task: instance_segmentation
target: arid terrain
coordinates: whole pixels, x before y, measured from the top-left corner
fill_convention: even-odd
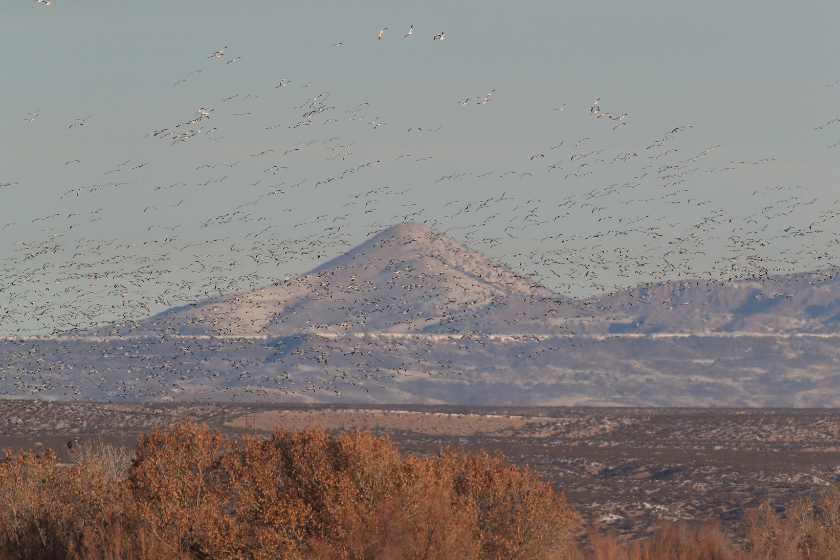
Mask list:
[[[232,434],[266,434],[276,427],[298,428],[316,423],[329,430],[340,431],[368,427],[377,432],[387,432],[403,453],[435,453],[443,446],[462,446],[470,450],[502,451],[513,464],[526,465],[559,490],[563,489],[586,522],[613,529],[620,534],[640,536],[664,519],[697,522],[718,518],[726,531],[735,537],[743,508],[769,500],[781,507],[792,500],[816,496],[840,479],[840,450],[838,446],[839,410],[828,409],[582,408],[388,405],[234,404],[153,404],[69,403],[8,400],[0,402],[0,446],[10,449],[52,447],[64,461],[74,438],[97,439],[131,448],[138,436],[156,426],[167,427],[174,418],[187,418]]]

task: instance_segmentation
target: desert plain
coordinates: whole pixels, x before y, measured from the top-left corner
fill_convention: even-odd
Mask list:
[[[315,424],[334,432],[368,428],[391,439],[403,453],[436,454],[441,448],[462,446],[469,451],[502,452],[510,463],[528,467],[542,480],[551,482],[582,515],[581,536],[589,525],[627,537],[643,537],[665,520],[681,520],[693,525],[716,519],[731,538],[736,539],[744,509],[769,501],[780,510],[794,500],[815,498],[840,480],[840,409],[754,409],[589,407],[513,407],[434,405],[372,405],[192,403],[78,403],[17,400],[0,401],[0,446],[9,450],[53,448],[64,463],[70,460],[70,445],[96,440],[125,448],[130,453],[138,437],[155,427],[165,428],[177,419],[187,419],[235,436],[266,436],[276,428],[299,429]]]

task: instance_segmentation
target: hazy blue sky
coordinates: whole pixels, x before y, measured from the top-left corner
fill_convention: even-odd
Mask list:
[[[840,147],[840,117],[839,51],[840,4],[833,2],[416,2],[132,1],[5,2],[0,11],[0,244],[3,332],[51,330],[153,313],[169,305],[302,273],[364,240],[372,232],[406,219],[423,222],[560,290],[576,296],[683,275],[719,278],[826,267],[834,262]],[[75,319],[60,309],[87,309]]]

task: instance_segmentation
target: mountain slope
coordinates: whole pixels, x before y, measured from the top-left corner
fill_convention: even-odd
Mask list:
[[[130,328],[134,331],[162,331],[178,335],[283,336],[304,333],[385,332],[451,333],[462,332],[560,332],[561,327],[542,321],[563,300],[557,294],[531,283],[509,268],[417,223],[405,223],[386,229],[358,247],[302,276],[256,290],[203,301],[158,315]]]
[[[697,334],[738,332],[762,334],[827,334],[840,332],[840,280],[832,270],[786,276],[774,276],[759,280],[742,280],[723,283],[693,280],[657,284],[582,302],[578,306],[584,316],[569,327],[580,333],[692,333]]]

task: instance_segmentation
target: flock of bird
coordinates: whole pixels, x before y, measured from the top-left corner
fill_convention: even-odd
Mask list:
[[[440,32],[442,33],[437,33],[433,35],[433,40],[445,40],[444,32]],[[411,25],[408,31],[403,37],[408,37],[413,35],[413,30],[415,26]],[[379,31],[377,39],[382,40],[383,35],[388,28],[386,27]],[[341,45],[344,43],[337,43],[332,46],[336,47]]]
[[[637,285],[688,277],[724,283],[835,267],[840,201],[821,201],[801,185],[769,185],[752,193],[755,204],[741,208],[708,193],[708,185],[715,180],[735,186],[739,172],[774,166],[772,156],[740,161],[723,156],[721,145],[695,145],[692,124],[678,123],[636,147],[615,151],[609,139],[632,127],[628,111],[608,109],[605,96],[584,107],[558,103],[546,110],[546,118],[589,114],[586,129],[563,130],[565,137],[520,157],[515,168],[493,156],[434,175],[425,167],[438,160],[451,161],[443,147],[416,140],[416,135],[447,134],[448,123],[428,122],[397,129],[402,120],[367,102],[353,101],[294,77],[279,79],[266,91],[239,91],[171,121],[150,126],[144,142],[165,142],[173,158],[163,163],[144,152],[95,170],[80,157],[62,163],[67,170],[83,169],[84,182],[39,205],[43,212],[1,224],[3,239],[14,251],[0,263],[0,323],[4,335],[17,344],[34,336],[52,336],[132,323],[170,308],[286,282],[298,272],[318,266],[395,223],[417,222],[487,253],[517,270],[522,281],[589,302]],[[461,105],[473,120],[490,119],[488,112],[505,92],[501,85],[486,93],[452,92],[451,106]],[[248,59],[229,55],[227,45],[205,56],[205,66],[161,87],[176,93],[217,68]],[[60,123],[50,121],[50,109],[22,110],[23,121],[76,135],[96,120],[95,114]],[[134,207],[134,223],[110,219],[107,208],[130,199]],[[150,170],[177,160],[191,162],[166,182]],[[37,187],[20,178],[0,179],[0,192]],[[242,150],[240,139],[251,132],[264,144],[257,150]],[[36,358],[21,370],[42,379],[49,378]],[[208,199],[229,206],[221,212],[202,213]],[[402,175],[426,183],[424,190],[400,184]],[[21,365],[16,353],[0,373]],[[285,108],[281,117],[269,112],[267,103]],[[832,130],[840,118],[813,128]],[[374,42],[388,40],[384,26]],[[444,41],[443,31],[431,34],[433,41]],[[222,331],[211,335],[229,344]],[[374,135],[387,135],[386,148]],[[412,24],[402,38],[416,34]]]

